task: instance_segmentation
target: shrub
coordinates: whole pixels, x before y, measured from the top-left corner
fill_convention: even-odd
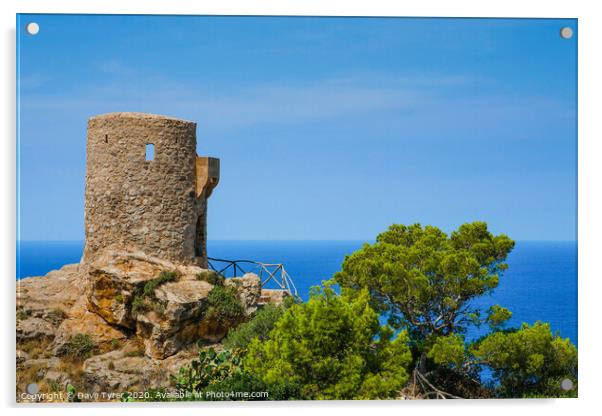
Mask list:
[[[153,310],[160,315],[163,316],[165,312],[166,306],[166,304],[167,303],[158,301],[153,303]]]
[[[16,316],[17,320],[22,320],[27,319],[30,315],[31,317],[31,311],[23,308],[19,308],[16,313]]]
[[[177,276],[178,276],[177,272],[173,271],[163,271],[158,277],[154,279],[147,282],[144,286],[143,295],[148,297],[150,296],[154,296],[154,290],[159,286],[165,283],[176,280]]]
[[[136,294],[133,299],[132,302],[131,311],[134,316],[141,312],[144,312],[149,310],[150,308],[144,297],[145,296],[139,295],[141,294]]]
[[[577,375],[577,349],[570,341],[552,333],[549,324],[538,322],[533,325],[524,324],[518,329],[511,329],[492,333],[479,340],[470,346],[470,352],[480,364],[490,369],[494,377],[499,383],[496,390],[500,397],[576,397],[577,389],[562,391],[561,384],[562,379],[570,379],[576,387]]]
[[[125,394],[122,400],[126,402],[137,401],[153,402],[158,401],[205,400],[283,400],[293,397],[300,397],[299,390],[297,386],[280,383],[276,385],[267,385],[255,376],[243,371],[240,366],[240,351],[224,350],[218,353],[212,348],[204,348],[199,351],[198,359],[193,360],[189,365],[181,367],[177,375],[170,377],[177,391],[186,393],[182,396],[166,396],[167,390],[163,388],[146,390],[143,396],[135,399],[129,394]],[[239,393],[252,392],[267,392],[266,396],[253,398],[241,396],[232,396],[233,392]]]
[[[264,383],[260,378],[245,371],[236,371],[231,376],[227,377],[220,381],[210,384],[202,390],[202,394],[201,399],[208,401],[258,401],[273,400],[278,401],[283,400],[304,399],[301,393],[300,385],[296,384],[280,382],[271,384]],[[228,395],[212,394],[210,393],[222,393],[224,392],[233,392],[237,393],[254,392],[266,392],[268,395],[261,397],[249,397]]]
[[[390,327],[380,325],[378,314],[369,306],[368,290],[363,290],[352,299],[337,295],[331,287],[327,285],[321,290],[314,287],[309,302],[289,308],[277,322],[265,342],[256,338],[252,340],[243,359],[243,369],[259,378],[268,385],[283,383],[290,386],[300,385],[300,398],[319,399],[371,399],[396,397],[408,378],[408,367],[411,361],[411,354],[407,344],[408,339],[406,331],[402,331],[395,337]]]
[[[266,340],[270,331],[271,331],[278,320],[285,313],[285,306],[274,306],[268,304],[256,312],[250,321],[246,322],[231,330],[223,342],[225,347],[231,349],[246,348],[249,343],[256,337],[261,341]]]
[[[47,383],[50,391],[53,392],[59,392],[61,389],[61,387],[59,383],[55,380],[48,380]]]
[[[28,354],[32,358],[38,358],[46,353],[51,341],[49,338],[34,338],[26,341],[17,341],[17,348]]]
[[[189,366],[181,367],[177,376],[172,376],[172,380],[177,388],[189,392],[199,392],[210,384],[213,384],[222,381],[233,374],[237,371],[240,360],[237,354],[227,350],[218,353],[212,348],[199,350],[198,360],[193,360]]]
[[[55,308],[46,313],[45,318],[48,321],[55,325],[57,325],[61,322],[67,318],[67,313],[63,310],[59,308]]]
[[[239,297],[236,287],[214,286],[208,296],[207,302],[208,306],[207,313],[207,318],[215,320],[224,325],[231,325],[242,321],[245,316],[245,309]]]
[[[78,395],[77,389],[71,384],[69,382],[66,387],[67,395],[69,403],[70,402],[80,402],[81,400]]]
[[[112,339],[109,344],[111,350],[117,350],[122,348],[123,347],[123,343],[121,340],[117,339]]]
[[[155,296],[154,292],[156,288],[165,283],[176,280],[179,275],[177,271],[163,271],[157,278],[147,281],[141,291],[139,288],[134,295],[131,306],[132,315],[136,315],[141,312],[145,312],[151,310],[151,309],[162,315],[164,312],[165,306],[163,303],[156,301]],[[119,301],[116,295],[115,299]],[[151,299],[155,301],[151,303]]]
[[[216,285],[223,285],[225,280],[223,276],[219,275],[217,272],[208,270],[207,270],[200,272],[196,275],[196,279],[201,281],[205,281],[215,286]]]
[[[75,359],[84,359],[90,357],[98,347],[91,337],[87,334],[75,334],[65,345],[63,355]]]
[[[123,296],[121,292],[120,292],[115,295],[115,301],[119,303],[123,303],[124,299],[123,300]]]

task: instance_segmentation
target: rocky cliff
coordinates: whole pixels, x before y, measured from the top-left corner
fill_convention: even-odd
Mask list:
[[[180,367],[189,363],[197,354],[196,342],[217,343],[226,335],[229,328],[237,324],[237,319],[220,319],[219,314],[211,313],[210,294],[216,286],[228,288],[238,295],[242,311],[241,321],[256,310],[260,299],[273,298],[273,294],[262,293],[259,278],[253,274],[225,280],[212,271],[189,265],[179,265],[143,254],[111,251],[87,265],[67,265],[42,277],[33,277],[20,280],[17,285],[17,393],[23,392],[28,384],[36,383],[48,391],[63,391],[68,383],[88,391],[111,391],[154,388],[167,385],[170,374],[175,374]]]

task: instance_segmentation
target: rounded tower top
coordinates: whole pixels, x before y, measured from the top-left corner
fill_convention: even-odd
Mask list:
[[[97,115],[90,117],[89,121],[107,119],[117,119],[121,118],[126,119],[155,120],[167,120],[179,123],[196,125],[196,123],[192,121],[180,119],[178,118],[164,115],[136,112],[112,112],[108,113]]]

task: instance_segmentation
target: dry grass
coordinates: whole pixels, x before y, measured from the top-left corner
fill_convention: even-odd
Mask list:
[[[70,358],[71,360],[80,362],[94,355],[98,352],[98,347],[90,335],[78,333],[78,334],[73,335],[65,345],[64,351],[63,355]]]
[[[101,347],[102,352],[107,352],[122,349],[124,345],[123,341],[119,339],[112,339],[111,341]]]
[[[65,384],[50,380],[44,378],[46,368],[44,364],[37,364],[24,368],[17,368],[17,386],[16,384],[17,398],[23,392],[25,392],[28,384],[33,383],[38,384],[38,393],[51,393],[66,392]],[[71,384],[78,390],[85,390],[86,384],[85,376],[82,367],[82,363],[61,360],[55,370],[67,374]],[[53,396],[48,396],[52,398],[48,402],[59,401],[58,396],[55,401]],[[67,399],[64,393],[62,398]]]
[[[25,363],[17,366],[16,375],[16,387],[17,399],[21,393],[25,392],[28,384],[33,383],[38,384],[39,393],[50,393],[65,392],[65,388],[64,383],[59,383],[53,380],[46,379],[45,376],[48,370],[48,362],[42,362],[28,365],[27,360]],[[51,369],[66,374],[72,385],[79,389],[84,389],[86,385],[85,375],[83,369],[83,361],[72,359],[64,360],[59,357],[58,365]],[[17,343],[17,348],[25,352],[29,355],[29,360],[45,358],[48,359],[54,357],[53,353],[49,348],[51,341],[45,338],[43,339],[35,339]]]
[[[123,348],[125,357],[143,357],[145,354],[145,347],[143,343],[139,340],[131,340],[132,341],[128,342],[128,345]]]
[[[145,355],[145,351],[144,348],[140,347],[135,348],[137,349],[130,350],[124,353],[124,356],[127,357],[142,357]]]
[[[29,359],[45,358],[49,358],[53,355],[48,349],[51,342],[48,338],[42,338],[40,339],[33,339],[25,341],[17,342],[16,347],[29,355]]]
[[[63,310],[59,308],[54,308],[46,313],[43,318],[55,326],[58,326],[61,322],[67,318],[67,313]]]

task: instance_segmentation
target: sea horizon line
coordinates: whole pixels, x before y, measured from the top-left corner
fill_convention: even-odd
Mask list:
[[[207,243],[216,242],[376,242],[375,238],[369,239],[353,238],[351,239],[208,239]],[[548,242],[552,243],[554,242],[559,243],[563,242],[568,243],[577,243],[579,239],[516,239],[513,241],[522,243],[529,242]],[[59,239],[55,240],[43,239],[17,239],[15,243],[26,242],[76,242],[83,243],[85,239]]]

